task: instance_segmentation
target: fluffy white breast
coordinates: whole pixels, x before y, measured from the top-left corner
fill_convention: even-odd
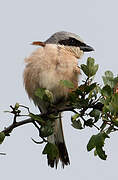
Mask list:
[[[49,44],[42,48],[39,48],[34,52],[25,60],[27,64],[25,69],[24,72],[24,82],[26,90],[30,98],[32,98],[35,102],[35,95],[34,95],[37,88],[45,88],[49,90],[53,93],[54,97],[55,102],[56,101],[64,96],[64,97],[68,97],[69,89],[60,85],[60,81],[63,80],[68,80],[73,82],[76,88],[78,84],[78,80],[79,68],[78,69],[77,64],[78,66],[77,59],[73,54],[72,52],[53,44]]]

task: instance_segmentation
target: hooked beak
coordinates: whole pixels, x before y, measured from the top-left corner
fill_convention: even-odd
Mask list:
[[[91,46],[85,44],[84,46],[80,46],[80,50],[84,51],[85,52],[95,51],[94,50]]]
[[[44,47],[45,45],[45,43],[40,41],[35,41],[30,44],[32,45],[40,46]]]

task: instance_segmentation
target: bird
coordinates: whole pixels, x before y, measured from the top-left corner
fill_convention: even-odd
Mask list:
[[[41,113],[47,113],[48,109],[47,105],[45,101],[36,97],[35,93],[38,88],[44,88],[52,92],[53,96],[53,103],[58,104],[62,102],[67,100],[70,92],[69,88],[61,85],[60,82],[64,80],[71,81],[73,84],[75,90],[78,86],[78,79],[80,75],[80,69],[78,65],[78,60],[83,56],[84,52],[89,52],[94,50],[91,46],[87,45],[80,37],[74,33],[69,32],[65,31],[60,31],[55,33],[46,40],[42,42],[43,41],[34,41],[31,45],[42,46],[39,47],[27,57],[26,56],[25,61],[26,65],[24,71],[24,85],[29,98],[33,100],[35,105],[38,106]],[[60,159],[63,168],[70,164],[70,160],[65,142],[62,124],[62,120],[61,113],[59,113],[59,116],[55,119],[54,124],[54,133],[47,137],[48,142],[56,145],[58,149],[59,153],[59,157],[56,157],[53,161],[47,155],[48,165],[53,168],[57,166]]]

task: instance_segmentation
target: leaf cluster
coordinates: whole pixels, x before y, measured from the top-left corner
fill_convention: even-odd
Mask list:
[[[88,58],[87,63],[86,65],[81,65],[81,68],[86,76],[87,76],[86,80],[79,86],[77,90],[72,92],[70,95],[70,102],[71,104],[76,110],[75,114],[71,117],[72,126],[77,129],[82,130],[87,127],[91,128],[94,127],[100,132],[91,137],[89,142],[87,146],[87,150],[90,151],[94,148],[95,148],[95,155],[98,155],[101,159],[105,160],[107,156],[104,151],[103,148],[105,139],[109,137],[108,135],[112,132],[113,132],[117,131],[118,123],[118,77],[114,77],[112,72],[110,71],[106,71],[104,76],[102,78],[104,84],[102,88],[98,83],[92,81],[98,69],[98,65],[95,65],[95,62],[93,58]]]
[[[46,143],[46,144],[42,153],[50,157],[51,160],[58,158],[59,154],[57,146],[48,142],[47,137],[54,133],[54,122],[57,117],[58,119],[58,114],[63,111],[71,111],[75,114],[71,118],[72,127],[73,127],[77,130],[83,130],[86,128],[96,128],[97,133],[91,136],[87,146],[87,150],[91,152],[94,148],[94,155],[98,155],[102,160],[106,160],[107,156],[103,148],[104,148],[105,140],[110,137],[110,133],[118,131],[118,76],[114,77],[113,73],[110,71],[106,71],[102,77],[103,81],[103,86],[101,86],[96,82],[94,82],[94,77],[96,74],[98,69],[98,65],[96,64],[94,59],[89,57],[86,64],[82,64],[81,67],[82,73],[86,74],[86,78],[76,90],[74,90],[74,84],[66,79],[60,81],[60,85],[72,90],[70,94],[67,101],[63,102],[63,106],[60,106],[53,104],[54,100],[53,93],[46,89],[42,88],[36,89],[35,96],[41,100],[46,102],[48,110],[47,114],[35,114],[30,112],[29,108],[22,105],[16,103],[14,107],[10,105],[11,111],[6,111],[13,114],[14,118],[13,119],[13,123],[7,128],[0,132],[0,144],[3,143],[6,136],[10,135],[13,129],[21,125],[28,123],[32,123],[38,131],[39,137],[43,140],[38,142],[32,139],[35,143],[39,144]],[[17,122],[17,118],[23,116],[29,117],[28,119],[23,121]],[[26,115],[22,114],[22,108],[27,110]]]

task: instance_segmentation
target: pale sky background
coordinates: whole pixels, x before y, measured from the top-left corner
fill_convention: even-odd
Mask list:
[[[110,70],[117,74],[118,62],[118,44],[117,46],[118,38],[118,0],[112,0],[52,0],[1,0],[0,5],[0,85],[1,83],[0,92],[0,125],[1,129],[11,123],[12,115],[3,113],[4,110],[8,110],[10,104],[14,104],[17,102],[29,106],[32,112],[38,112],[33,103],[29,101],[23,86],[22,77],[24,66],[24,58],[30,54],[35,48],[30,45],[31,42],[35,40],[45,40],[55,32],[63,30],[73,32],[81,36],[81,38],[95,49],[95,52],[89,53],[84,56],[80,63],[85,63],[88,56],[94,57],[99,65],[99,71],[97,74],[97,81],[102,84],[101,76],[103,75],[106,70]],[[30,138],[32,137],[38,140],[37,130],[31,125],[26,125],[23,127],[18,128],[12,132],[11,136],[6,138],[5,142],[0,147],[0,152],[6,152],[7,156],[0,156],[0,179],[5,180],[11,179],[14,180],[33,180],[44,179],[61,180],[66,179],[97,180],[109,180],[118,178],[118,145],[117,141],[118,137],[117,133],[113,134],[110,139],[106,141],[106,145],[105,147],[108,158],[106,161],[101,160],[97,157],[94,157],[93,152],[88,153],[86,149],[86,145],[90,137],[93,133],[97,133],[97,131],[89,128],[87,130],[79,131],[75,129],[71,126],[70,113],[65,113],[63,121],[65,138],[70,157],[71,165],[64,168],[64,170],[59,166],[58,170],[52,169],[47,166],[47,161],[45,156],[41,154],[43,147],[42,145],[38,145],[33,143]]]

